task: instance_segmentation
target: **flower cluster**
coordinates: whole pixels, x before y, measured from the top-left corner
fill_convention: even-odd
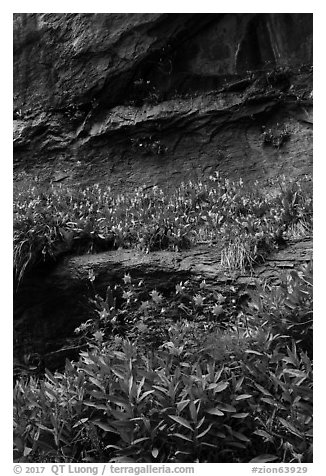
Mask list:
[[[201,242],[220,243],[222,250],[222,264],[229,268],[242,268],[253,264],[261,259],[287,237],[288,230],[295,225],[306,233],[310,231],[312,219],[312,194],[309,176],[297,181],[270,181],[265,188],[256,184],[252,187],[245,186],[242,180],[234,181],[223,179],[216,172],[208,184],[188,182],[181,184],[173,193],[165,192],[154,185],[149,191],[139,188],[128,194],[113,194],[109,187],[102,187],[96,184],[81,190],[59,187],[43,191],[36,185],[16,194],[14,206],[14,262],[18,278],[22,277],[26,268],[47,260],[56,259],[60,254],[94,252],[122,247],[139,249],[147,252],[164,249],[177,251]],[[267,194],[267,188],[276,190],[276,195]]]
[[[236,298],[240,291],[231,286],[220,292],[209,288],[208,283],[179,282],[167,297],[161,290],[149,290],[127,273],[115,289],[108,289],[105,299],[97,295],[94,300],[96,315],[77,330],[87,339],[78,362],[67,362],[63,373],[46,371],[42,378],[18,378],[14,390],[14,458],[16,462],[95,462],[104,461],[125,463],[266,462],[306,463],[312,461],[312,363],[309,346],[311,330],[312,296],[312,265],[286,275],[278,288],[260,290],[256,298],[252,296],[251,307],[246,306],[240,312]],[[90,272],[90,283],[96,284],[96,275]],[[117,305],[119,294],[123,303]]]

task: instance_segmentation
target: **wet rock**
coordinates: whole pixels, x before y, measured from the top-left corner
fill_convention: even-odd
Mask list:
[[[148,186],[174,187],[183,180],[194,179],[206,180],[217,169],[231,178],[242,178],[249,181],[283,173],[297,176],[307,173],[312,163],[312,73],[308,66],[312,64],[312,15],[306,14],[14,14],[14,161],[16,174],[23,171],[42,180],[55,182],[58,174],[68,175],[65,182],[72,185],[99,182],[121,192],[142,184]],[[262,127],[274,128],[279,122],[290,131],[289,140],[281,148],[263,145]]]

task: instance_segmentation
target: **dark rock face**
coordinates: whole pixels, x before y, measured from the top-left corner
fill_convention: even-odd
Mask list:
[[[73,185],[95,183],[108,184],[114,191],[123,192],[139,186],[171,188],[188,179],[206,180],[215,170],[232,179],[242,178],[248,182],[282,174],[298,176],[312,171],[312,14],[25,14],[14,14],[14,173],[16,181],[37,177],[46,183],[62,182]],[[163,252],[145,255],[131,251],[120,251],[90,256],[68,257],[54,269],[32,272],[15,292],[15,353],[36,352],[47,357],[45,364],[52,368],[71,351],[58,349],[67,346],[76,326],[89,317],[88,297],[89,291],[88,270],[94,269],[98,291],[122,278],[125,273],[144,279],[150,288],[173,288],[180,280],[205,278],[212,286],[251,285],[256,280],[249,276],[226,276],[219,267],[218,248],[198,248],[179,254]],[[293,245],[285,254],[272,257],[254,273],[257,278],[277,279],[279,270],[308,261],[311,256],[311,242]]]
[[[281,173],[299,175],[307,172],[312,162],[312,72],[305,65],[312,64],[312,15],[308,14],[14,14],[14,144],[16,177],[21,171],[48,181],[63,180],[67,183],[103,182],[120,191],[143,185],[174,186],[182,180],[205,179],[217,169],[232,178],[257,179]],[[262,134],[263,126],[277,131],[280,124],[289,131],[289,139],[281,148],[264,144]]]

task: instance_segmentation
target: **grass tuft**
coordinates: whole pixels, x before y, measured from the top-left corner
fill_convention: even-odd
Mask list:
[[[281,179],[270,181],[263,186],[256,183],[250,188],[241,181],[232,181],[221,178],[217,172],[208,184],[190,182],[183,184],[172,193],[165,192],[157,187],[145,191],[139,188],[128,194],[114,195],[109,188],[101,187],[97,184],[81,190],[60,186],[43,189],[38,183],[16,192],[14,204],[14,267],[17,280],[21,280],[26,272],[41,263],[54,261],[64,254],[96,252],[121,248],[135,248],[148,252],[167,249],[177,251],[188,248],[200,242],[220,243],[222,251],[222,265],[229,269],[241,269],[251,267],[287,239],[309,233],[312,227],[312,189],[310,176],[296,181]],[[273,189],[273,194],[266,192]]]

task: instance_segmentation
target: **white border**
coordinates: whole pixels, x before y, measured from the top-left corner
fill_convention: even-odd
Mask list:
[[[213,2],[209,1],[192,2],[167,0],[163,2],[152,1],[120,1],[115,3],[99,1],[59,1],[46,3],[42,1],[14,1],[2,7],[1,24],[1,107],[1,156],[0,160],[1,194],[1,273],[2,317],[1,370],[2,384],[0,392],[1,404],[1,437],[0,454],[4,469],[3,474],[12,474],[12,301],[12,96],[12,13],[17,12],[44,12],[57,13],[76,12],[80,13],[89,11],[101,13],[128,13],[132,12],[143,13],[161,12],[178,13],[245,13],[249,12],[266,13],[274,12],[283,13],[314,13],[314,114],[315,118],[314,139],[314,295],[315,304],[314,308],[315,330],[314,334],[315,386],[314,396],[315,422],[314,463],[309,465],[308,476],[325,474],[322,461],[326,455],[324,446],[325,436],[325,422],[326,376],[324,360],[324,343],[326,314],[324,308],[325,289],[324,289],[326,266],[323,258],[325,245],[326,198],[323,192],[325,190],[326,134],[325,130],[326,122],[322,120],[326,110],[325,106],[326,87],[325,54],[326,39],[324,33],[326,29],[325,2],[311,1],[282,1],[276,0],[272,2],[242,1]],[[220,471],[223,476],[231,474],[242,475],[250,474],[250,465],[230,464],[219,466],[208,464],[196,465],[196,474],[216,474]]]

